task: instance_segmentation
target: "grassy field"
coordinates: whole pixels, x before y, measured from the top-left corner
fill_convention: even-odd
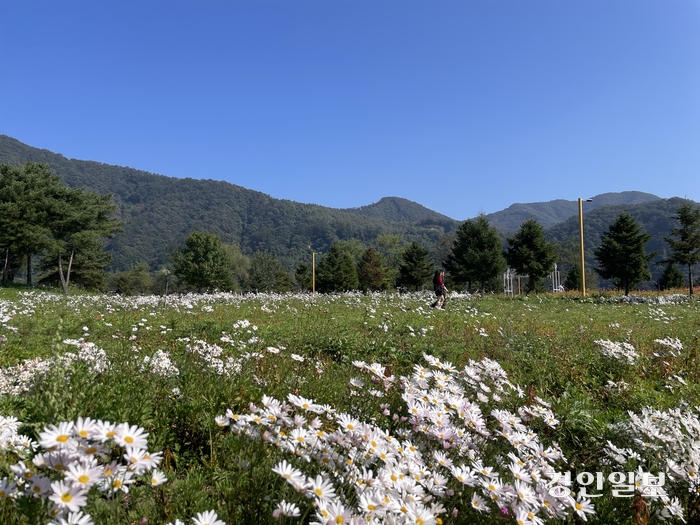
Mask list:
[[[700,520],[696,473],[700,465],[699,382],[700,308],[681,295],[636,297],[632,302],[613,295],[581,299],[564,294],[520,298],[451,296],[444,311],[429,308],[430,294],[240,296],[231,294],[125,298],[105,295],[62,295],[0,288],[0,416],[18,418],[0,423],[0,437],[18,431],[36,444],[32,451],[0,438],[0,478],[8,478],[0,492],[0,523],[48,523],[53,508],[60,512],[52,522],[79,523],[57,489],[75,452],[98,443],[101,451],[74,464],[96,467],[112,463],[112,477],[101,469],[94,484],[69,495],[95,523],[217,523],[203,512],[213,510],[223,523],[580,523],[651,523],[681,512],[688,523]],[[113,440],[98,435],[108,422],[135,425],[146,431],[150,461],[118,439],[140,430],[122,426]],[[616,497],[614,472],[631,475],[629,497]],[[642,498],[648,474],[665,473],[663,488]],[[62,432],[70,437],[70,454],[57,439]],[[79,425],[90,427],[81,443]],[[96,428],[79,417],[101,421]]]

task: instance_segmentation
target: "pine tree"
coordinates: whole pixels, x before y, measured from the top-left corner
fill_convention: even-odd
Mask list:
[[[339,292],[353,290],[357,289],[359,285],[356,268],[350,253],[342,249],[338,242],[334,242],[331,246],[330,250],[322,257],[318,265],[316,275],[316,285],[319,292],[324,293]]]
[[[568,271],[565,278],[564,285],[565,290],[569,291],[572,290],[580,290],[582,285],[581,280],[581,268],[577,265],[572,265]]]
[[[253,291],[260,292],[283,292],[290,291],[292,287],[291,279],[284,269],[279,260],[273,255],[267,252],[256,252],[251,259],[249,274],[248,288]]]
[[[357,272],[360,290],[365,291],[377,291],[383,289],[385,282],[385,274],[382,265],[381,257],[371,246],[363,253],[362,257],[357,266]]]
[[[488,291],[498,282],[498,276],[506,270],[506,263],[503,255],[501,242],[496,229],[490,226],[486,216],[482,213],[475,219],[468,220],[461,224],[457,230],[452,250],[445,260],[445,266],[454,282],[461,285],[467,285],[469,291],[471,291],[473,283],[478,285],[481,290]]]
[[[545,241],[543,227],[534,219],[529,219],[522,223],[515,235],[507,240],[508,247],[505,253],[507,264],[519,274],[529,276],[526,291],[535,293],[544,289],[543,280],[547,275],[553,271],[553,267],[556,257],[553,245]]]
[[[212,233],[202,232],[193,232],[186,238],[185,243],[172,258],[173,272],[182,282],[190,286],[196,287],[199,291],[216,289],[226,291],[231,290],[233,286],[231,275],[232,260],[229,253],[217,235]]]
[[[295,278],[297,283],[299,287],[302,291],[310,291],[312,288],[312,279],[311,270],[306,263],[303,262],[299,264],[295,273]]]
[[[397,285],[402,287],[411,288],[418,290],[427,282],[428,282],[433,274],[434,268],[429,256],[429,252],[415,241],[405,248],[402,258],[397,279]]]
[[[111,203],[111,194],[101,195],[88,192],[80,188],[70,188],[60,185],[47,199],[47,216],[50,239],[46,247],[43,267],[49,273],[56,271],[64,294],[68,293],[72,273],[78,279],[77,283],[90,288],[103,288],[106,276],[104,274],[112,256],[104,253],[101,239],[112,236],[121,229],[122,223],[111,217],[117,207]]]
[[[0,247],[4,253],[3,259],[6,263],[3,267],[2,282],[7,282],[9,275],[10,263],[14,257],[26,260],[27,268],[27,284],[31,286],[33,270],[32,256],[43,251],[52,244],[51,220],[48,212],[57,204],[56,200],[67,188],[61,184],[59,177],[52,175],[48,165],[28,162],[21,167],[0,164]]]
[[[673,288],[680,288],[686,285],[682,273],[673,261],[668,261],[664,270],[659,280],[659,286],[660,290],[665,290]]]
[[[676,239],[666,237],[665,240],[669,245],[672,251],[670,260],[687,267],[687,272],[689,291],[691,298],[694,294],[694,288],[692,268],[694,264],[700,262],[700,210],[689,203],[680,206],[677,210],[678,215],[676,217],[680,224],[680,228],[672,229],[671,233]]]
[[[648,267],[648,262],[653,258],[654,253],[646,254],[646,245],[652,235],[642,231],[636,220],[628,212],[622,212],[615,221],[601,237],[601,244],[594,252],[599,266],[595,270],[602,277],[606,279],[612,278],[616,287],[624,289],[625,295],[629,295],[630,289],[641,281],[651,279],[651,274]]]

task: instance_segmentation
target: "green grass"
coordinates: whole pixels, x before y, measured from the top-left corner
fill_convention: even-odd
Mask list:
[[[395,424],[379,415],[380,401],[399,408],[401,401],[396,393],[381,400],[353,395],[348,380],[359,375],[353,360],[386,364],[395,376],[410,375],[414,364],[424,364],[424,352],[462,367],[471,360],[494,359],[530,398],[536,395],[550,402],[560,425],[546,436],[560,444],[570,464],[598,469],[606,441],[616,437],[610,426],[649,405],[658,409],[700,405],[700,371],[697,358],[700,334],[700,310],[697,303],[658,305],[617,303],[591,298],[585,302],[562,294],[527,298],[449,298],[446,312],[429,309],[430,295],[347,295],[331,297],[235,297],[210,303],[193,296],[190,309],[182,299],[144,301],[103,296],[75,296],[66,298],[14,289],[0,289],[0,305],[10,305],[12,317],[0,331],[0,367],[8,368],[34,357],[50,358],[75,349],[62,341],[83,337],[108,353],[112,367],[97,376],[79,364],[66,373],[56,371],[39,380],[28,393],[0,396],[0,415],[14,415],[24,423],[20,431],[36,439],[44,425],[83,416],[140,425],[149,433],[149,449],[164,451],[163,468],[170,482],[157,488],[137,485],[119,498],[92,497],[87,508],[96,523],[162,523],[213,508],[226,523],[273,523],[272,512],[280,496],[294,491],[270,469],[285,456],[273,447],[225,432],[213,420],[228,409],[243,413],[266,394],[283,400],[291,392],[368,419],[374,416],[386,429]],[[221,345],[225,356],[238,357],[245,352],[260,352],[265,357],[244,361],[240,372],[224,378],[203,365],[202,359],[186,351],[187,339]],[[594,523],[632,523],[631,501],[605,497],[589,520]],[[596,339],[630,342],[641,356],[634,365],[621,364],[601,355]],[[141,370],[142,358],[160,349],[168,352],[181,373],[176,377],[160,377]],[[660,349],[654,339],[677,336],[685,347],[679,358],[659,359],[652,354]],[[501,518],[480,516],[463,507],[457,517],[443,516],[444,523],[501,522]],[[0,509],[2,524],[32,522],[7,501]],[[9,452],[0,456],[0,479],[17,459]],[[223,334],[246,345],[245,350],[221,341]],[[232,328],[239,320],[248,320],[257,330]],[[623,392],[610,388],[607,381],[628,383]],[[266,347],[285,347],[281,354],[267,353]],[[307,358],[303,363],[289,359],[292,352]],[[679,374],[687,386],[671,378]]]

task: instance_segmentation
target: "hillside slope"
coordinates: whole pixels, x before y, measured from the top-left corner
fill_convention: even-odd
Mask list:
[[[518,229],[521,223],[530,218],[534,218],[545,228],[551,227],[572,217],[578,215],[578,200],[570,200],[558,199],[554,201],[530,203],[516,203],[503,210],[490,214],[486,216],[490,223],[502,232],[513,232]],[[628,205],[652,202],[661,198],[652,194],[636,191],[627,191],[623,192],[599,194],[592,198],[592,202],[583,202],[584,213],[602,206],[613,205]]]
[[[383,233],[399,234],[406,241],[417,240],[427,247],[432,247],[441,236],[457,226],[457,221],[421,224],[404,220],[394,221],[372,215],[277,199],[256,191],[222,181],[172,178],[129,168],[67,158],[62,155],[29,146],[11,137],[0,135],[0,163],[19,165],[27,161],[44,162],[70,186],[113,195],[113,202],[119,206],[118,218],[124,222],[124,230],[106,244],[112,255],[112,270],[127,269],[137,262],[146,261],[153,269],[163,265],[190,232],[197,230],[209,231],[218,234],[224,242],[240,244],[242,252],[249,255],[256,251],[268,251],[276,255],[290,270],[300,261],[310,258],[311,251],[324,252],[334,240],[355,238],[367,243]]]

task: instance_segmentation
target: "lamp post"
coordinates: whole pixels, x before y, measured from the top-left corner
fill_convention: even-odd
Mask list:
[[[585,270],[584,251],[583,217],[583,213],[582,202],[592,202],[592,199],[586,199],[578,198],[579,222],[580,248],[581,281],[581,290],[582,296],[586,296]]]

